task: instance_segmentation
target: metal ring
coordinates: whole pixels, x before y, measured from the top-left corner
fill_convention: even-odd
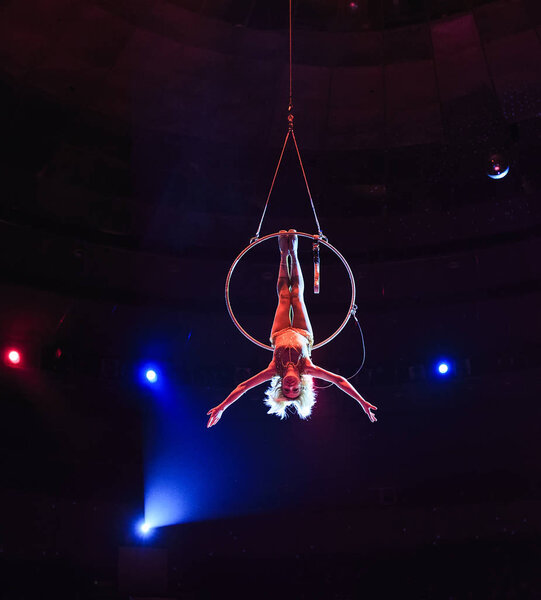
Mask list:
[[[231,307],[229,291],[231,277],[235,268],[238,263],[247,252],[256,246],[269,239],[278,237],[282,234],[278,232],[263,237],[252,240],[248,246],[236,257],[229,270],[225,284],[225,299],[228,312],[233,322],[242,334],[253,343],[262,348],[272,351],[275,351],[270,345],[260,342],[245,331],[236,318]],[[316,240],[334,252],[342,262],[350,278],[351,288],[351,299],[347,314],[345,318],[337,330],[329,337],[315,345],[311,350],[315,350],[325,345],[334,339],[344,328],[351,317],[355,304],[356,290],[354,277],[349,265],[341,253],[325,239],[317,235],[313,235],[297,231],[295,235],[313,240]]]

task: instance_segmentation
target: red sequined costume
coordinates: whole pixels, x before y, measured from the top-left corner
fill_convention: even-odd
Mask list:
[[[275,367],[278,375],[283,376],[289,364],[292,364],[298,368],[299,374],[303,373],[306,361],[310,357],[313,344],[313,338],[307,330],[292,327],[288,327],[275,333],[270,340],[274,350],[274,357]]]

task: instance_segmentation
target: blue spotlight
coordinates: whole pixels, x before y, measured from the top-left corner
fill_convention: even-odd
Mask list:
[[[151,528],[150,524],[145,521],[138,523],[137,530],[138,534],[143,537],[147,537],[152,533],[153,529]]]
[[[158,377],[157,372],[152,369],[148,369],[145,374],[146,378],[150,383],[154,383],[157,381]]]
[[[150,526],[149,524],[145,522],[140,527],[140,529],[143,534],[147,534],[150,530]]]
[[[163,387],[164,381],[163,372],[161,366],[157,363],[149,361],[138,365],[137,370],[137,378],[142,385],[149,386],[157,390]]]
[[[446,375],[449,373],[450,369],[449,364],[445,362],[440,362],[437,366],[437,370],[440,375]]]
[[[178,475],[182,470],[178,471],[178,465],[174,464],[175,458],[174,445],[170,443],[169,456],[164,455],[157,464],[148,463],[146,470],[150,473],[146,476],[145,489],[145,513],[155,526],[165,526],[189,520],[189,504],[185,501],[190,499],[190,488],[193,494],[197,482],[191,481],[186,490],[179,484]],[[178,463],[178,453],[176,459]]]

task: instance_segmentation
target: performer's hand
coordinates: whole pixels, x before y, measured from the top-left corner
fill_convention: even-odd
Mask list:
[[[376,422],[377,420],[375,416],[371,411],[373,411],[377,410],[377,407],[365,401],[362,405],[365,412],[369,418],[371,422]]]
[[[207,424],[207,428],[209,428],[217,424],[221,417],[224,411],[224,409],[219,407],[215,407],[208,411],[207,415],[211,415]]]

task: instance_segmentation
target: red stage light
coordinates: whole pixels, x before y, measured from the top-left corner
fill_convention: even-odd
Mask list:
[[[8,351],[7,356],[8,362],[12,365],[19,365],[21,362],[21,354],[16,350],[12,350]]]

